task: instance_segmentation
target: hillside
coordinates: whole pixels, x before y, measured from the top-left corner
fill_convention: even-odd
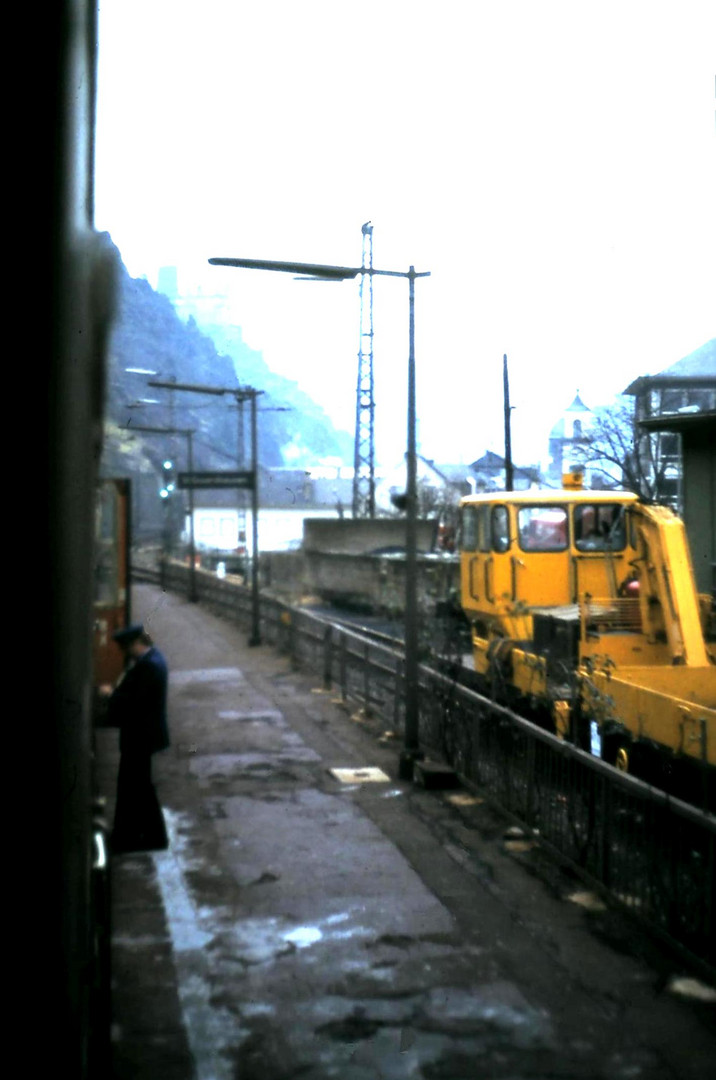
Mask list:
[[[224,344],[221,327],[201,329],[193,318],[182,320],[167,297],[155,291],[145,279],[132,279],[122,265],[120,273],[115,321],[110,343],[107,379],[106,412],[108,422],[119,427],[144,426],[172,426],[196,428],[197,467],[213,468],[236,459],[236,409],[233,398],[175,392],[148,387],[149,376],[127,372],[130,367],[156,372],[155,379],[225,387],[239,387],[232,357],[217,348]],[[302,392],[295,382],[271,373],[260,354],[235,339],[230,346],[236,360],[240,383],[264,391],[260,399],[259,458],[266,467],[287,464],[309,464],[331,455],[348,461],[353,454],[350,435],[337,431],[324,411]],[[142,397],[158,400],[159,405],[137,404]],[[296,463],[295,446],[301,446],[304,460]]]
[[[232,357],[222,351],[221,327],[213,327],[214,339],[191,318],[181,319],[168,298],[154,290],[145,279],[132,279],[122,264],[117,289],[117,307],[109,347],[105,405],[105,438],[101,470],[104,476],[130,476],[134,481],[136,515],[146,522],[156,519],[161,461],[169,456],[185,471],[187,440],[181,436],[150,434],[136,430],[143,427],[193,429],[194,469],[231,469],[237,467],[239,422],[236,401],[231,395],[218,396],[150,387],[149,380],[232,388],[249,385],[263,392],[258,400],[258,459],[262,467],[306,467],[330,456],[348,462],[352,455],[352,439],[347,433],[337,431],[324,411],[292,382],[270,372],[261,355],[234,338],[230,346],[237,363],[238,379]],[[245,406],[245,462],[249,457],[249,406]],[[156,375],[141,374],[127,369],[141,369]]]

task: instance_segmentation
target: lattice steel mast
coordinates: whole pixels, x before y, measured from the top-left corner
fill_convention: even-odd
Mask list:
[[[359,340],[354,458],[353,501],[352,509],[354,518],[371,518],[375,516],[374,420],[373,331],[373,270],[373,227],[370,221],[362,225],[362,269],[369,271],[360,274],[360,336]]]

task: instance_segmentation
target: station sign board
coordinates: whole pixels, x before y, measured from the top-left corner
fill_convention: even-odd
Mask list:
[[[218,471],[212,472],[208,471],[187,473],[179,473],[177,479],[177,486],[181,489],[225,489],[254,490],[254,470],[238,470],[236,471]]]

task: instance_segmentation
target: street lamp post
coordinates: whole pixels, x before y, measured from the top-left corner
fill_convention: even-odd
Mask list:
[[[407,427],[406,482],[406,567],[405,600],[405,720],[404,743],[400,759],[400,776],[404,779],[412,779],[414,761],[421,757],[419,745],[418,646],[417,551],[417,450],[416,427],[416,390],[414,340],[414,307],[415,271],[412,265],[408,273],[409,289],[409,335]]]
[[[189,519],[190,523],[189,532],[190,562],[190,598],[191,602],[196,602],[198,598],[196,584],[196,561],[195,538],[194,505],[194,493],[192,488],[190,488],[188,501],[189,505]],[[188,471],[192,474],[194,470],[193,459],[193,440],[191,431],[186,432],[188,440]]]
[[[359,275],[385,276],[407,278],[409,285],[409,332],[407,429],[406,536],[405,610],[404,638],[405,642],[405,719],[404,744],[401,753],[399,771],[402,779],[412,779],[414,762],[422,757],[419,745],[418,638],[417,567],[417,476],[414,318],[415,279],[430,276],[429,272],[416,272],[413,265],[406,271],[379,270],[369,266],[349,267],[297,262],[232,258],[209,258],[209,263],[213,265],[291,273],[321,280],[353,280]]]
[[[248,645],[255,646],[261,644],[260,629],[259,594],[259,581],[258,572],[259,568],[258,545],[258,478],[257,457],[258,453],[257,430],[257,392],[253,391],[250,398],[251,414],[251,458],[254,477],[252,488],[252,571],[252,632]]]

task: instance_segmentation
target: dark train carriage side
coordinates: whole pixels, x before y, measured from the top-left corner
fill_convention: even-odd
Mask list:
[[[12,606],[20,615],[18,638],[23,647],[7,651],[6,696],[20,683],[21,709],[12,709],[7,765],[22,787],[5,831],[21,849],[8,874],[12,934],[21,961],[11,976],[12,994],[24,1033],[10,1020],[10,1044],[19,1072],[40,1076],[66,1075],[77,1080],[102,1080],[110,1074],[104,1061],[107,1033],[97,1006],[96,930],[92,898],[98,860],[94,831],[92,741],[94,506],[102,439],[105,365],[118,263],[109,238],[95,232],[93,218],[93,163],[97,42],[97,0],[59,0],[42,8],[16,6],[12,15],[28,22],[12,40],[32,44],[21,70],[32,94],[25,109],[15,107],[17,139],[11,138],[18,164],[6,234],[7,265],[15,285],[7,323],[22,339],[21,390],[5,395],[20,416],[23,448],[38,455],[32,467],[23,465],[17,520],[32,523],[19,577],[24,586],[40,591],[39,598]],[[25,670],[18,681],[16,670],[24,662]]]

